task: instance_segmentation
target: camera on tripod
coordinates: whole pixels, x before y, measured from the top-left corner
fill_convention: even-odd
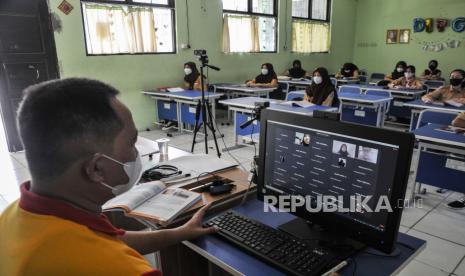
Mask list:
[[[202,63],[203,66],[207,65],[209,61],[208,59],[207,52],[205,49],[198,49],[194,50],[194,55],[197,56],[198,60]]]

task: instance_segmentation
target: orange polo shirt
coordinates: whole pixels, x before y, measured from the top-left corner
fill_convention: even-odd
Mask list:
[[[151,268],[148,262],[137,252],[118,239],[117,235],[123,235],[124,231],[113,226],[104,214],[97,215],[80,210],[60,200],[49,198],[35,194],[29,191],[30,183],[26,182],[21,187],[21,196],[19,200],[8,207],[0,216],[0,275],[145,275],[161,276],[160,272]]]

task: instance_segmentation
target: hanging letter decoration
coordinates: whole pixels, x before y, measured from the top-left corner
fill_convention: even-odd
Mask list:
[[[433,32],[434,27],[433,20],[432,18],[429,18],[425,19],[426,32],[430,33]]]
[[[465,17],[457,17],[451,22],[451,26],[454,31],[457,32],[463,32],[465,29]]]
[[[444,31],[448,24],[448,20],[446,19],[437,19],[436,22],[436,26],[439,32],[444,32]]]
[[[425,20],[422,18],[415,18],[414,21],[414,27],[413,25],[414,32],[423,32],[425,30],[426,24]]]

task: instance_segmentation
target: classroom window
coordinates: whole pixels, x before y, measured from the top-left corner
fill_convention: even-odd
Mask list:
[[[223,51],[227,53],[238,52],[276,52],[276,25],[277,19],[276,4],[275,0],[223,0]]]
[[[174,5],[172,0],[131,0],[114,0],[110,1],[81,1],[87,54],[92,55],[120,54],[163,53],[175,53],[174,16]]]
[[[292,51],[298,53],[315,53],[328,52],[330,48],[330,10],[331,0],[292,0]]]

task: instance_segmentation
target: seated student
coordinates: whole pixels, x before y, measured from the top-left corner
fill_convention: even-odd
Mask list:
[[[303,78],[305,77],[307,72],[302,68],[300,60],[294,60],[293,63],[293,67],[285,71],[283,75],[288,76],[292,78]]]
[[[465,104],[465,81],[464,83],[465,76],[465,71],[460,69],[455,69],[457,70],[452,71],[450,75],[450,85],[440,87],[434,91],[427,94],[422,97],[422,101],[426,103],[443,103],[447,101],[453,101],[458,103]]]
[[[358,79],[359,77],[359,70],[357,66],[355,64],[351,63],[345,63],[341,69],[336,75],[336,78],[341,78]]]
[[[421,77],[421,79],[432,80],[441,80],[441,70],[438,69],[438,61],[434,60],[431,60],[429,63],[428,67],[423,73]]]
[[[247,82],[247,86],[254,87],[278,87],[278,83],[277,76],[271,63],[263,63],[261,67],[261,74],[259,75],[254,79]]]
[[[416,69],[413,65],[410,65],[406,67],[406,71],[404,74],[404,76],[398,79],[391,82],[388,86],[391,88],[403,88],[416,89],[420,89],[424,86],[423,85],[421,81],[415,77],[415,73]]]
[[[0,217],[0,275],[163,275],[160,271],[152,267],[142,256],[174,244],[217,231],[212,228],[202,228],[202,218],[209,204],[202,208],[185,224],[175,228],[155,231],[126,231],[115,227],[102,212],[102,204],[128,190],[139,181],[142,171],[141,161],[136,148],[137,132],[130,110],[117,97],[119,92],[114,88],[97,81],[82,79],[62,79],[46,82],[26,89],[18,114],[19,133],[24,146],[31,179],[20,186],[20,198],[4,210]]]
[[[201,90],[201,79],[200,74],[194,62],[188,62],[184,64],[184,71],[185,75],[184,80],[184,89],[189,90]],[[207,85],[205,81],[203,86],[207,87]]]
[[[407,65],[405,61],[398,61],[396,65],[393,71],[393,72],[385,77],[385,80],[387,80],[391,81],[396,80],[404,76],[404,73],[406,69]]]
[[[317,105],[332,106],[333,102],[337,99],[337,95],[336,90],[331,81],[328,72],[326,68],[321,67],[316,69],[313,73],[312,77],[313,83],[305,89],[306,93],[304,99],[312,103]]]
[[[458,127],[465,128],[465,112],[461,112],[452,122],[452,126]],[[448,203],[448,205],[450,208],[457,209],[461,209],[465,208],[465,194],[461,199]]]

